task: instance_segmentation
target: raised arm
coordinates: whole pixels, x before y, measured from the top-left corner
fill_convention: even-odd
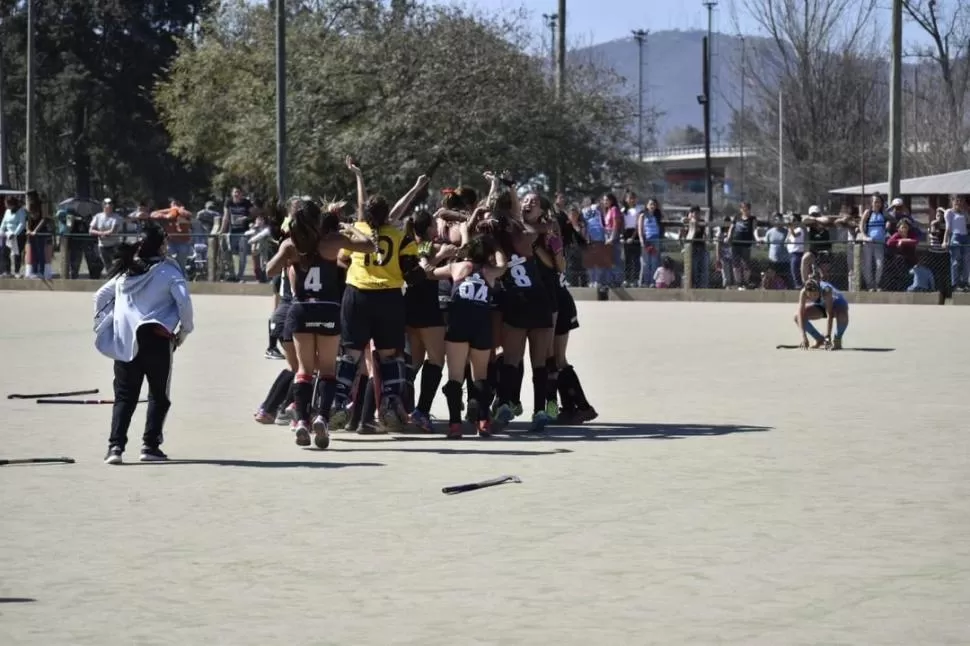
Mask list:
[[[355,176],[356,180],[357,196],[357,222],[364,222],[364,210],[367,197],[362,172],[360,168],[355,163],[351,156],[347,156],[345,161],[347,166]]]
[[[288,239],[282,242],[275,255],[267,262],[265,270],[266,274],[273,277],[280,274],[287,265],[294,252],[293,242]]]
[[[417,196],[428,184],[430,180],[427,176],[421,174],[416,181],[415,185],[403,196],[394,205],[389,215],[389,221],[393,222],[398,220],[406,213],[408,208],[413,202]]]

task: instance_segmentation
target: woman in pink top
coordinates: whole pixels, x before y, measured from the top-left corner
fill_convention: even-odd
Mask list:
[[[604,223],[606,231],[606,244],[610,249],[612,260],[612,274],[609,281],[609,286],[618,287],[624,282],[621,236],[624,226],[624,218],[615,195],[607,192],[602,198],[604,217]]]

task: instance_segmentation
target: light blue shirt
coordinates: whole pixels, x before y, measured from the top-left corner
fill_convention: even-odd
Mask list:
[[[134,276],[120,275],[109,280],[95,293],[94,316],[95,346],[100,353],[112,359],[125,362],[131,362],[138,353],[137,332],[142,325],[158,324],[174,335],[179,325],[184,336],[194,330],[193,308],[186,280],[178,264],[170,259],[165,259],[152,266],[146,273]]]
[[[7,209],[0,223],[0,236],[5,236],[8,234],[18,236],[25,230],[27,218],[27,214],[25,208],[21,208],[14,212]]]
[[[789,258],[785,246],[785,241],[787,237],[787,230],[777,227],[771,227],[765,234],[765,241],[768,245],[768,251],[769,261],[776,263],[786,262]]]

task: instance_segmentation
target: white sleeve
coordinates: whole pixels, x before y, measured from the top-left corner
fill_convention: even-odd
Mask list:
[[[194,313],[190,294],[188,288],[187,283],[184,279],[180,278],[175,280],[171,283],[170,292],[178,307],[181,329],[186,336],[194,330]]]

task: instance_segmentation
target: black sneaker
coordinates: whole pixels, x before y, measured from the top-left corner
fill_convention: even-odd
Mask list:
[[[168,460],[168,456],[158,448],[154,448],[146,446],[143,446],[141,450],[140,459],[141,462],[163,462]]]
[[[274,347],[266,350],[264,355],[266,359],[281,360],[285,359],[285,357],[281,351],[278,348]]]
[[[114,465],[122,464],[123,449],[118,446],[110,446],[105,456],[104,461],[105,464]]]

